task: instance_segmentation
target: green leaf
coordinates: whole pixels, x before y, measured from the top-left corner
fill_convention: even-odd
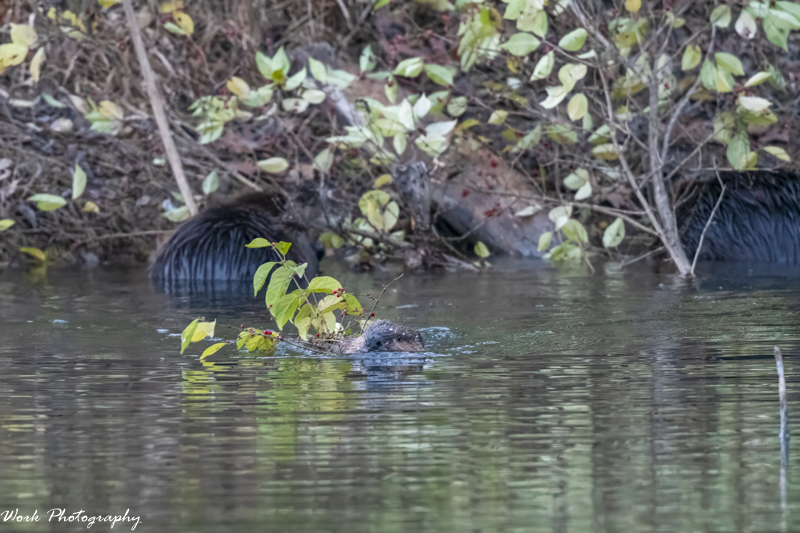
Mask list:
[[[308,108],[309,102],[301,98],[286,98],[282,101],[281,105],[284,111],[296,113],[302,113]]]
[[[286,323],[292,319],[299,304],[304,301],[301,295],[293,293],[285,295],[279,299],[272,309],[273,314],[275,317],[278,328],[282,330]]]
[[[716,7],[712,12],[710,16],[710,22],[714,25],[721,28],[726,28],[730,25],[731,19],[731,11],[729,6],[723,4]]]
[[[773,44],[783,49],[788,52],[788,37],[789,31],[780,27],[776,23],[776,17],[769,15],[763,19],[763,29],[768,40]]]
[[[800,20],[790,13],[779,9],[769,9],[767,17],[777,28],[784,31],[788,31],[800,29]]]
[[[202,354],[200,358],[202,360],[208,356],[212,355],[228,344],[224,342],[214,344],[206,349]]]
[[[716,75],[715,86],[716,90],[721,93],[731,92],[733,88],[735,82],[732,75],[724,69],[718,68],[716,72],[717,76]]]
[[[332,148],[328,147],[321,151],[314,159],[313,168],[324,174],[328,172],[332,166],[334,159],[334,153]]]
[[[314,89],[310,89],[303,92],[300,97],[311,104],[319,104],[325,101],[326,95],[324,91]]]
[[[577,142],[577,133],[571,129],[570,125],[562,124],[556,124],[547,127],[546,132],[549,138],[562,145],[568,145]]]
[[[561,231],[568,240],[579,243],[588,243],[588,234],[584,226],[576,219],[570,219],[560,228]]]
[[[543,9],[543,3],[536,0],[528,0],[525,4],[522,12],[517,19],[517,29],[521,31],[528,31],[532,32],[543,39],[547,32],[548,26],[548,21],[547,14]]]
[[[257,165],[260,169],[272,174],[277,174],[281,173],[286,170],[290,166],[287,160],[281,157],[273,157],[265,160],[258,161]]]
[[[286,81],[285,88],[286,91],[291,91],[299,87],[307,78],[307,71],[304,66],[300,71],[293,75]]]
[[[588,110],[588,99],[582,92],[573,96],[568,104],[567,109],[568,115],[572,121],[576,121],[582,119]]]
[[[164,24],[164,29],[172,33],[179,35],[187,35],[187,32],[185,31],[176,24],[170,21],[169,21]]]
[[[681,70],[686,71],[694,69],[699,64],[702,59],[702,53],[700,47],[696,45],[689,45],[684,51],[681,64]]]
[[[454,81],[455,69],[435,64],[426,64],[424,67],[424,71],[430,80],[439,85],[448,87],[453,85]]]
[[[575,201],[580,201],[588,198],[592,196],[593,190],[591,182],[587,182],[577,190],[575,196]]]
[[[563,206],[558,206],[552,209],[548,212],[548,217],[555,225],[555,229],[558,230],[569,220],[572,214],[572,209],[573,209],[571,205],[561,205]]]
[[[586,169],[580,168],[566,177],[564,180],[564,186],[572,190],[577,190],[584,186],[588,182],[589,178],[589,174]]]
[[[0,221],[0,232],[7,230],[15,224],[15,221],[11,219],[3,219],[1,220]]]
[[[73,172],[72,183],[72,199],[74,200],[80,197],[83,193],[85,189],[87,181],[87,177],[86,174],[80,166],[76,164]]]
[[[482,241],[478,241],[474,247],[474,251],[477,256],[481,258],[485,258],[490,256],[490,252],[487,247]]]
[[[305,263],[292,267],[293,272],[295,273],[296,277],[301,278],[303,278],[306,269],[308,265],[308,263]],[[287,264],[293,263],[290,261],[286,261],[286,265]]]
[[[371,45],[367,45],[362,52],[359,59],[359,66],[362,73],[370,71],[374,69],[376,65],[376,61],[375,56],[372,50]]]
[[[567,64],[559,68],[558,77],[564,86],[567,92],[571,91],[573,89],[577,82],[584,78],[588,70],[586,66],[581,64]]]
[[[67,106],[61,102],[57,100],[50,94],[45,92],[46,93],[42,93],[42,97],[49,106],[57,108],[64,108]]]
[[[547,78],[551,73],[555,63],[554,56],[554,52],[550,51],[541,58],[537,63],[531,76],[530,81],[534,81]]]
[[[259,266],[254,276],[253,280],[254,296],[260,291],[270,274],[276,263],[274,262],[268,262]]]
[[[608,124],[604,124],[592,133],[588,139],[589,143],[596,145],[607,143],[610,139],[610,128]]]
[[[547,87],[546,90],[548,94],[547,98],[540,103],[541,106],[546,109],[552,109],[562,102],[566,97],[569,91],[563,86],[554,86],[552,87]]]
[[[467,98],[463,96],[455,97],[451,99],[447,106],[447,111],[451,116],[455,117],[459,117],[466,111],[468,103],[467,102]]]
[[[333,278],[328,276],[319,276],[312,279],[307,287],[307,291],[331,294],[341,288],[343,287],[340,282]]]
[[[241,331],[238,336],[236,346],[237,344],[237,349],[241,349],[242,347],[250,337],[250,333],[247,331]]]
[[[546,232],[539,236],[537,251],[542,252],[548,250],[550,246],[553,236],[553,232]]]
[[[737,101],[737,105],[749,111],[756,112],[764,111],[770,107],[771,103],[770,101],[764,98],[752,96],[740,96]]]
[[[561,38],[558,44],[563,50],[574,52],[579,50],[584,44],[588,34],[586,30],[582,28],[578,28]]]
[[[275,306],[281,298],[285,295],[291,281],[293,273],[289,268],[283,267],[279,267],[272,273],[265,297],[265,302],[268,307],[271,314],[275,317]]]
[[[619,159],[619,154],[617,153],[613,143],[607,143],[595,146],[592,150],[592,154],[596,157],[603,160],[610,161]]]
[[[268,240],[263,238],[254,238],[250,243],[245,245],[246,247],[251,248],[259,248],[270,247],[272,243]]]
[[[791,1],[780,0],[775,2],[775,6],[779,9],[794,16],[796,19],[800,20],[800,5],[795,1]]]
[[[185,350],[189,345],[192,341],[198,325],[199,319],[195,319],[185,328],[181,334],[181,349],[180,353],[183,354]]]
[[[276,250],[281,254],[285,256],[290,248],[292,244],[289,242],[282,241],[274,243],[275,250]]]
[[[728,53],[715,53],[715,58],[719,69],[721,69],[734,75],[744,75],[743,65],[739,59],[733,55]]]
[[[745,83],[745,87],[750,87],[758,85],[772,78],[772,74],[769,72],[759,72],[754,75]]]
[[[392,74],[412,78],[419,76],[423,70],[424,66],[424,60],[420,57],[416,57],[402,60],[392,72]]]
[[[730,141],[735,125],[735,117],[733,113],[729,112],[721,112],[716,115],[713,120],[714,134],[714,138],[721,143],[726,144]]]
[[[488,124],[497,125],[502,124],[505,120],[508,114],[508,112],[504,110],[495,110],[492,114],[489,119]]]
[[[28,198],[28,201],[36,202],[39,209],[43,211],[52,211],[66,205],[66,200],[60,196],[41,193],[43,194],[36,194]]]
[[[737,170],[742,170],[747,165],[746,157],[750,150],[750,142],[746,133],[741,133],[741,132],[734,135],[728,144],[726,152],[726,157],[733,168]]]
[[[186,220],[191,216],[186,206],[181,206],[164,213],[164,217],[173,222],[180,222]]]
[[[218,172],[215,168],[205,177],[202,183],[202,191],[206,196],[214,192],[219,189],[219,183]]]
[[[38,260],[43,263],[47,262],[47,257],[46,253],[41,250],[37,248],[31,247],[20,247],[19,251],[30,255]]]
[[[706,60],[703,64],[701,71],[701,80],[702,84],[707,90],[714,91],[716,88],[717,71],[716,67],[712,61]]]
[[[538,38],[531,34],[522,32],[518,32],[511,36],[508,41],[501,45],[500,48],[506,50],[515,56],[522,57],[534,51],[542,43]]]
[[[351,294],[347,293],[343,296],[348,309],[348,313],[353,313],[357,314],[363,312],[364,308],[355,296]]]
[[[790,162],[791,160],[787,152],[783,148],[772,146],[763,147],[763,150],[772,155],[778,159],[786,162]],[[0,225],[3,223],[0,221]]]
[[[622,218],[617,218],[612,224],[608,226],[604,232],[602,240],[605,248],[612,248],[618,246],[623,240],[625,236],[625,226]]]
[[[392,201],[386,207],[384,211],[383,218],[383,229],[386,231],[390,231],[394,227],[397,222],[399,218],[399,207],[396,202]]]
[[[322,83],[327,83],[327,69],[325,65],[321,62],[313,58],[309,58],[309,69],[311,74],[314,78]]]
[[[344,70],[338,69],[328,69],[327,75],[328,77],[328,83],[337,87],[343,89],[347,88],[357,77]]]

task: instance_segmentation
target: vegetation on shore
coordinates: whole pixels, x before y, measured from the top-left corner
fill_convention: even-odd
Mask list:
[[[224,5],[209,1],[160,3],[157,12],[147,3],[69,1],[45,10],[17,0],[0,8],[0,72],[4,130],[0,140],[0,263],[18,260],[21,249],[42,260],[84,257],[147,256],[155,236],[191,215],[196,208],[239,189],[268,191],[290,198],[305,180],[322,193],[324,220],[308,221],[331,249],[347,245],[362,264],[397,257],[417,265],[413,250],[434,250],[442,256],[424,264],[468,264],[489,251],[473,237],[481,225],[502,216],[523,220],[547,213],[551,229],[538,235],[539,250],[553,260],[585,260],[589,252],[624,254],[632,232],[659,242],[681,273],[690,274],[692,261],[682,250],[674,208],[692,197],[695,182],[685,176],[787,164],[797,153],[789,141],[800,133],[795,116],[800,6],[787,1],[733,3],[561,0],[353,0]],[[451,235],[441,232],[442,211],[435,192],[458,172],[458,150],[491,150],[485,170],[490,175],[500,159],[524,180],[526,190],[499,197],[496,206],[475,219],[473,230]],[[429,182],[423,190],[393,182],[398,164],[425,160]],[[462,203],[493,193],[489,182],[484,188],[464,191]],[[167,113],[159,129],[151,114],[161,106]]]

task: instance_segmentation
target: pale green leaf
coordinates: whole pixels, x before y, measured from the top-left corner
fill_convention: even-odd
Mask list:
[[[604,232],[602,240],[604,247],[611,248],[618,246],[624,239],[625,235],[625,226],[622,218],[617,218],[613,223],[608,226]]]
[[[579,28],[569,33],[560,39],[558,45],[566,51],[574,52],[579,50],[584,44],[588,34],[584,28]]]
[[[87,182],[87,177],[85,172],[80,166],[76,164],[73,172],[72,181],[72,200],[79,198],[83,193],[85,189]]]

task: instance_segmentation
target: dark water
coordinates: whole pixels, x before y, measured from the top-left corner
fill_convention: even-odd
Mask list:
[[[800,531],[800,492],[797,453],[789,455],[787,488],[781,493],[778,394],[772,345],[782,346],[787,367],[790,419],[800,420],[800,274],[775,272],[765,276],[728,266],[692,282],[647,271],[619,272],[611,265],[591,274],[511,263],[485,275],[407,276],[391,287],[383,299],[381,316],[425,329],[431,353],[418,358],[322,359],[282,352],[268,359],[225,350],[200,363],[198,354],[209,342],[194,345],[181,357],[177,335],[192,318],[203,315],[227,324],[264,324],[263,302],[231,299],[220,293],[204,297],[172,297],[154,293],[142,271],[51,272],[47,275],[0,274],[0,511],[39,512],[40,522],[14,525],[0,521],[0,531],[84,531],[87,523],[46,521],[51,508],[96,515],[140,516],[139,532],[349,531],[357,532],[456,531]],[[357,292],[376,291],[383,279],[341,274],[333,264],[327,270]],[[109,531],[108,523],[95,523],[90,531]],[[112,530],[130,530],[132,523],[124,521]]]

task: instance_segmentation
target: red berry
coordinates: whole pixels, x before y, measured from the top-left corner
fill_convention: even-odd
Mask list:
[[[240,327],[243,328],[245,327],[244,324],[241,324]]]
[[[498,166],[498,162],[494,160],[493,159],[490,163],[490,165],[492,168],[496,168]]]
[[[316,334],[316,337],[320,337],[320,335],[318,334]]]
[[[372,317],[376,316],[375,315],[374,311],[370,316]]]

